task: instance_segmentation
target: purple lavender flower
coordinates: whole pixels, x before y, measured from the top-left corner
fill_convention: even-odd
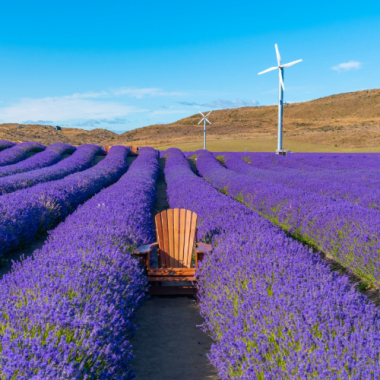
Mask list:
[[[380,215],[378,211],[349,202],[291,187],[283,186],[266,178],[271,178],[270,170],[266,170],[265,176],[261,173],[263,169],[253,169],[257,175],[242,175],[225,168],[208,152],[200,151],[197,160],[197,166],[199,173],[215,187],[257,211],[270,220],[304,241],[318,248],[362,279],[366,284],[380,286],[380,261],[379,257],[380,245],[378,234],[380,227]],[[233,159],[227,155],[226,164],[237,171],[249,165],[242,160],[235,164]]]
[[[129,379],[134,376],[131,367],[132,351],[129,339],[136,327],[133,322],[135,312],[145,298],[147,279],[139,262],[129,254],[135,245],[150,243],[155,238],[152,214],[155,197],[155,181],[159,173],[158,152],[150,148],[142,148],[129,169],[115,184],[103,190],[86,202],[50,233],[49,238],[41,250],[35,252],[34,256],[14,265],[12,272],[5,276],[0,283],[0,313],[1,335],[0,375],[5,378],[46,379]],[[104,176],[113,161],[125,155],[126,147],[113,147],[104,161],[102,171]],[[74,175],[83,177],[82,185],[90,179],[83,175],[96,168]],[[105,185],[100,177],[96,180]]]
[[[15,164],[2,167],[0,167],[0,177],[12,175],[38,169],[52,165],[56,163],[62,159],[62,155],[72,153],[77,149],[75,147],[65,143],[57,143],[49,146],[42,152],[38,153],[33,156]]]
[[[299,242],[289,237],[278,227],[244,205],[221,193],[204,180],[193,173],[188,162],[179,150],[173,148],[166,151],[167,158],[165,172],[170,207],[183,207],[195,211],[199,218],[199,236],[213,244],[213,252],[205,258],[197,274],[201,311],[205,319],[204,328],[210,332],[215,340],[210,357],[222,379],[313,379],[364,378],[375,379],[380,376],[379,356],[380,321],[378,309],[350,285],[348,277],[332,272],[329,267],[321,258]],[[219,185],[223,185],[223,179],[232,179],[227,170],[214,160],[209,159],[208,152],[198,154],[197,163],[198,171]],[[235,182],[240,181],[240,177],[235,173]]]
[[[71,213],[81,204],[105,187],[117,181],[127,168],[126,159],[129,148],[121,146],[113,146],[104,160],[93,167],[84,171],[72,174],[62,179],[46,183],[42,183],[27,189],[20,190],[14,193],[0,196],[0,255],[16,248],[21,244],[26,244],[32,241],[38,231],[46,231],[62,220]]]
[[[105,154],[102,148],[98,146],[90,144],[86,144],[77,148],[75,152],[69,157],[51,166],[35,170],[28,172],[11,175],[4,178],[0,178],[0,194],[4,194],[13,192],[17,190],[24,189],[42,183],[60,179],[70,174],[90,168],[93,164],[95,155],[103,155]],[[56,156],[53,150],[52,154]]]
[[[46,147],[46,146],[36,142],[25,142],[13,146],[0,152],[0,166],[10,165],[18,162],[27,158],[30,153],[43,151]]]
[[[10,141],[6,140],[0,140],[0,151],[3,151],[1,150],[7,149],[15,145],[16,145],[16,144]]]

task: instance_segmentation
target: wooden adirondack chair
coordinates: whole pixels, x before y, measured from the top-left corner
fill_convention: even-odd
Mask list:
[[[139,257],[145,266],[150,284],[155,286],[150,286],[149,294],[196,294],[196,288],[194,285],[190,286],[161,286],[161,282],[172,281],[176,282],[185,281],[195,281],[195,272],[198,267],[198,263],[203,259],[204,254],[210,252],[212,248],[210,244],[200,243],[196,242],[197,236],[197,215],[189,210],[181,209],[168,209],[156,215],[155,220],[157,242],[149,245],[145,245],[136,249],[132,254]],[[158,268],[150,268],[150,255],[153,248],[158,247]],[[193,253],[195,256],[195,263],[192,264]]]

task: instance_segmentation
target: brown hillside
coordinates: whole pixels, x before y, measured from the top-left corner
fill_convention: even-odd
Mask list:
[[[380,146],[380,89],[364,91],[340,94],[318,99],[312,101],[285,105],[284,110],[284,139],[286,147],[286,139],[330,146],[349,147],[361,147]],[[158,146],[203,140],[203,125],[198,125],[200,118],[197,114],[171,124],[155,125],[137,129],[119,135],[103,129],[96,129],[89,131],[71,128],[64,128],[60,131],[56,131],[53,127],[38,125],[27,125],[17,128],[18,124],[0,124],[0,139],[6,139],[14,141],[37,141],[48,144],[61,141],[73,144],[94,143],[105,145],[125,144]],[[277,106],[260,106],[214,111],[210,116],[211,126],[207,126],[207,141],[243,139],[274,139],[277,135]]]
[[[71,128],[62,128],[60,131],[51,126],[39,125],[35,124],[27,125],[13,123],[7,124],[0,124],[0,140],[9,140],[17,142],[28,141],[34,141],[43,143],[49,145],[53,143],[60,142],[68,143],[73,145],[77,145],[87,143],[95,143],[100,145],[109,140],[113,140],[111,138],[118,135],[116,133],[103,129],[96,129],[89,131],[81,129]]]
[[[288,104],[284,106],[284,127],[285,139],[311,142],[316,144],[335,145],[346,147],[380,146],[380,89],[364,91],[340,94],[301,103]],[[277,106],[260,106],[214,111],[210,116],[211,126],[207,126],[207,137],[209,141],[229,139],[271,139],[277,137]],[[167,125],[154,125],[130,131],[115,137],[114,143],[125,143],[133,141],[133,145],[147,145],[158,146],[195,141],[201,141],[203,137],[203,125],[198,125],[200,118],[199,113],[192,116]]]

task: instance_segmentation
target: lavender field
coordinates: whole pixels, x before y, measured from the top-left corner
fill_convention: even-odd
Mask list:
[[[32,142],[16,144],[0,140],[0,259],[19,251],[20,257],[0,281],[0,379],[132,379],[134,375],[134,341],[141,338],[134,318],[147,299],[148,280],[141,262],[130,254],[136,247],[156,241],[154,222],[158,197],[165,196],[168,208],[185,208],[198,214],[198,240],[212,245],[213,251],[206,255],[197,270],[198,306],[204,324],[200,328],[214,340],[207,357],[221,379],[380,379],[380,322],[379,303],[367,297],[368,289],[377,294],[380,284],[380,154],[291,154],[286,157],[268,153],[212,153],[205,150],[186,152],[173,148],[160,152],[152,148],[141,148],[137,157],[132,157],[128,146],[113,146],[107,153],[102,147],[90,144],[77,147],[60,143],[47,146]],[[48,233],[44,245],[31,256],[23,257],[21,253],[41,235]],[[146,365],[154,361],[147,346]]]

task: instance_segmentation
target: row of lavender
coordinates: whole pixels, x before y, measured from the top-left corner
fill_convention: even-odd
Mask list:
[[[281,170],[284,168],[292,168],[296,169],[317,171],[322,170],[328,170],[335,171],[337,175],[341,171],[354,169],[361,170],[369,170],[378,169],[380,162],[380,154],[371,154],[361,153],[355,154],[343,153],[339,154],[329,153],[294,153],[290,154],[285,157],[281,155],[275,155],[272,153],[248,153],[248,155],[253,157],[260,167],[275,170]]]
[[[129,253],[137,245],[150,243],[155,238],[152,213],[155,196],[155,181],[159,173],[158,152],[150,148],[142,148],[137,159],[117,183],[105,189],[81,206],[51,233],[47,242],[40,251],[36,251],[33,258],[29,258],[14,267],[13,271],[0,282],[0,315],[1,337],[0,372],[2,378],[35,379],[128,379],[133,377],[131,366],[132,350],[128,339],[134,328],[133,315],[145,297],[147,281],[142,268]],[[126,148],[113,147],[109,155]]]
[[[101,147],[90,144],[86,144],[77,148],[75,152],[69,157],[60,161],[54,165],[12,175],[6,177],[0,178],[0,195],[10,193],[14,191],[31,187],[38,184],[60,179],[70,174],[90,168],[93,164],[96,155],[105,155],[105,153]],[[29,160],[35,159],[38,154],[16,165],[23,167],[29,167]],[[59,151],[62,154],[66,153],[71,150],[71,149],[64,144],[59,146]],[[43,158],[47,156],[45,150]],[[52,156],[57,156],[53,152]],[[4,169],[9,168],[6,165]],[[39,158],[36,159],[41,162]]]
[[[45,145],[35,142],[25,142],[23,143],[17,144],[10,147],[6,148],[0,152],[0,167],[2,166],[14,164],[18,162],[27,158],[29,154],[43,151],[46,147]],[[3,142],[6,147],[8,142]]]
[[[166,153],[167,158],[165,175],[168,186],[168,199],[171,207],[187,208],[197,212],[200,221],[199,236],[213,244],[213,253],[204,260],[198,274],[201,308],[206,321],[205,326],[212,334],[216,342],[212,347],[211,360],[223,379],[347,379],[377,379],[380,375],[379,356],[380,330],[380,315],[377,309],[350,285],[347,277],[337,275],[315,254],[298,242],[288,237],[277,227],[242,204],[219,192],[193,173],[187,161],[178,149],[169,149]]]
[[[380,249],[380,242],[378,234],[380,227],[380,215],[378,211],[362,207],[353,203],[295,188],[288,187],[258,178],[254,175],[238,174],[242,167],[250,169],[250,165],[236,156],[225,154],[225,165],[235,171],[224,168],[208,151],[201,151],[197,157],[197,167],[201,175],[217,188],[249,206],[294,235],[316,247],[331,256],[337,261],[360,277],[369,285],[380,286],[380,261],[378,253]]]
[[[121,146],[114,146],[104,160],[93,167],[82,172],[69,175],[62,179],[50,182],[38,184],[32,187],[1,196],[0,201],[0,255],[16,248],[21,244],[26,244],[31,242],[38,232],[46,231],[62,220],[82,203],[105,187],[110,185],[119,179],[125,172],[127,168],[126,159],[129,149]],[[103,151],[98,147],[93,145],[78,149],[67,161],[71,160],[74,165],[68,167],[78,169],[78,159],[81,155],[89,158],[79,163],[83,169],[87,166],[91,166],[95,153]],[[30,172],[29,174],[50,169],[53,167]],[[75,154],[79,156],[75,161]],[[16,176],[5,177],[10,179]]]
[[[228,157],[235,156],[235,162],[240,161],[238,158],[240,156],[252,165],[248,166],[240,165],[239,169],[243,174],[253,175],[258,179],[304,190],[316,193],[323,196],[331,196],[337,199],[344,199],[359,204],[364,207],[380,209],[380,171],[379,173],[380,161],[375,168],[367,169],[365,160],[361,162],[360,169],[355,167],[338,171],[327,169],[310,170],[310,167],[304,165],[302,160],[293,161],[293,168],[289,168],[267,163],[272,161],[272,158],[256,154],[250,154],[246,155],[227,153]],[[289,159],[282,156],[282,160],[277,158],[276,162]]]
[[[38,153],[31,157],[19,162],[15,164],[0,167],[0,177],[3,177],[16,174],[38,169],[46,167],[52,165],[56,163],[62,159],[63,155],[68,154],[72,154],[76,149],[75,147],[68,144],[62,143],[58,143],[48,146],[43,152]]]
[[[16,145],[16,143],[6,140],[0,140],[0,151],[5,150],[3,149],[7,149],[15,145]]]
[[[255,168],[255,177],[261,178],[288,186],[299,187],[324,195],[333,196],[337,198],[346,199],[356,203],[360,202],[364,207],[378,207],[380,182],[379,159],[380,155],[365,155],[356,161],[349,162],[351,155],[340,154],[342,155],[325,158],[325,165],[318,161],[327,154],[308,154],[315,157],[314,159],[309,158],[306,154],[291,154],[286,157],[267,153],[225,153],[214,153],[215,156],[233,155],[239,157],[248,162]],[[335,159],[341,162],[337,168],[333,169],[327,164]],[[360,190],[363,194],[368,190],[370,188],[371,197],[361,199]],[[307,157],[301,160],[302,155]]]

